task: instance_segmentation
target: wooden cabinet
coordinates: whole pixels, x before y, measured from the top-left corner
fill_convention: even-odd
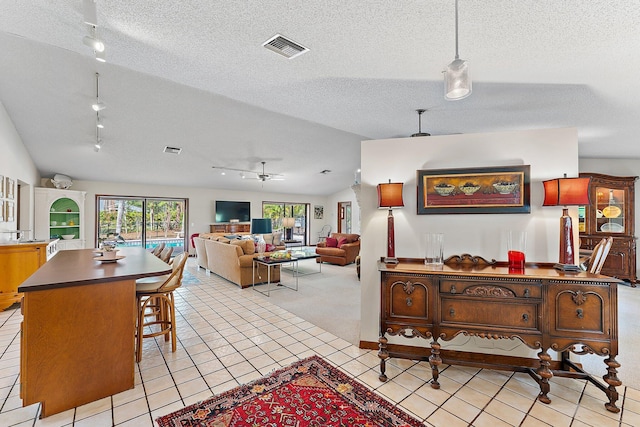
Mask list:
[[[601,272],[600,273],[628,281],[635,286],[636,280],[636,249],[634,199],[635,192],[634,187],[638,176],[621,177],[590,173],[581,173],[580,177],[590,177],[591,181],[589,189],[591,204],[579,209],[579,229],[582,249],[592,250],[603,237],[613,236],[613,244]]]
[[[214,224],[210,224],[210,233],[227,233],[231,234],[236,233],[249,233],[251,228],[251,223],[216,223]]]
[[[84,205],[86,196],[86,192],[59,189],[41,188],[37,187],[35,191],[35,239],[60,239],[57,245],[57,250],[76,249],[83,249],[85,245]],[[62,236],[70,237],[68,239]]]
[[[551,264],[526,264],[524,273],[511,274],[506,263],[491,263],[487,265],[444,266],[441,271],[430,270],[425,267],[422,259],[401,259],[399,264],[378,263],[381,279],[380,336],[379,340],[380,380],[385,381],[386,358],[393,357],[428,360],[432,370],[432,387],[439,388],[438,378],[440,364],[465,364],[474,366],[513,370],[528,373],[540,386],[539,400],[549,404],[550,380],[554,375],[586,379],[604,392],[609,400],[604,406],[610,411],[618,413],[616,386],[622,385],[616,374],[619,365],[615,359],[618,352],[617,329],[617,279],[583,272],[565,273],[554,269]],[[517,339],[533,350],[539,351],[537,359],[447,350],[441,350],[441,342],[450,340],[460,334],[490,339]],[[605,385],[585,372],[570,360],[570,351],[579,354],[590,353],[605,357],[603,368]],[[388,336],[430,339],[430,348],[416,347],[389,343]],[[561,360],[553,361],[548,350],[559,353]]]
[[[0,311],[5,309],[14,303],[20,301],[22,294],[17,291],[19,285],[30,276],[42,265],[47,261],[47,250],[48,242],[37,242],[35,243],[9,244],[4,244],[0,245],[0,270],[2,273],[0,283]]]

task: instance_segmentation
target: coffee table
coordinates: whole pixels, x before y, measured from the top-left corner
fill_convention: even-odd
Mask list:
[[[292,257],[297,259],[298,261],[308,259],[313,259],[321,257],[316,252],[316,246],[303,246],[299,247],[293,248],[277,252],[290,252]],[[318,263],[319,267],[319,271],[300,272],[299,267],[296,263],[295,268],[291,267],[286,267],[282,266],[281,269],[293,272],[297,276],[305,276],[305,275],[321,273],[322,263]]]
[[[257,257],[253,259],[252,274],[252,288],[256,291],[270,297],[270,291],[285,288],[291,289],[297,291],[298,289],[298,276],[297,272],[298,264],[298,260],[294,257],[287,259],[278,259],[264,256],[266,257]],[[292,263],[295,280],[295,288],[284,284],[282,280],[274,283],[276,286],[272,288],[271,275],[271,267],[280,265]],[[267,276],[266,291],[259,289],[255,287],[255,274],[256,266],[261,264],[266,266],[268,271]]]

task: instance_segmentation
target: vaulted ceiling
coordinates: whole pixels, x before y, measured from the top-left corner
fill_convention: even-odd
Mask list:
[[[83,22],[82,0],[22,0],[0,2],[0,98],[43,177],[63,173],[75,179],[177,185],[292,193],[329,194],[347,187],[355,180],[361,140],[406,137],[418,131],[417,109],[427,109],[422,118],[422,131],[436,135],[563,127],[578,127],[580,157],[640,158],[640,87],[639,83],[640,3],[636,0],[605,1],[555,0],[459,0],[459,56],[469,61],[473,80],[473,95],[454,103],[443,99],[442,71],[455,55],[454,0],[358,1],[328,0],[301,1],[123,0],[97,0],[97,34],[106,43],[106,64],[95,61],[93,51],[81,42],[92,28]],[[310,49],[306,53],[290,60],[261,46],[275,34],[281,34]],[[99,95],[108,107],[99,114],[106,127],[101,132],[102,150],[94,152],[96,114],[89,108],[96,95],[95,72],[100,74]],[[264,160],[266,172],[282,174],[285,180],[261,182],[232,170],[223,175],[214,166],[260,171]],[[183,148],[180,155],[162,153],[165,146]]]

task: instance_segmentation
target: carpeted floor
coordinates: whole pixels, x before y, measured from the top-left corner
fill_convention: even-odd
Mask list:
[[[270,302],[357,346],[360,340],[360,317],[361,287],[357,277],[355,264],[341,266],[324,263],[322,267],[322,272],[317,274],[310,274],[299,277],[299,288],[298,293],[284,287],[271,292],[269,297],[262,296]],[[314,259],[299,262],[300,273],[314,273],[319,270],[319,266]],[[295,280],[290,272],[284,270],[280,277],[288,286],[294,284]]]

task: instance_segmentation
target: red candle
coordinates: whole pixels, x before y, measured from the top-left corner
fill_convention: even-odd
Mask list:
[[[525,261],[525,256],[524,252],[512,250],[508,250],[508,262],[510,271],[520,271],[520,272],[524,271]]]

